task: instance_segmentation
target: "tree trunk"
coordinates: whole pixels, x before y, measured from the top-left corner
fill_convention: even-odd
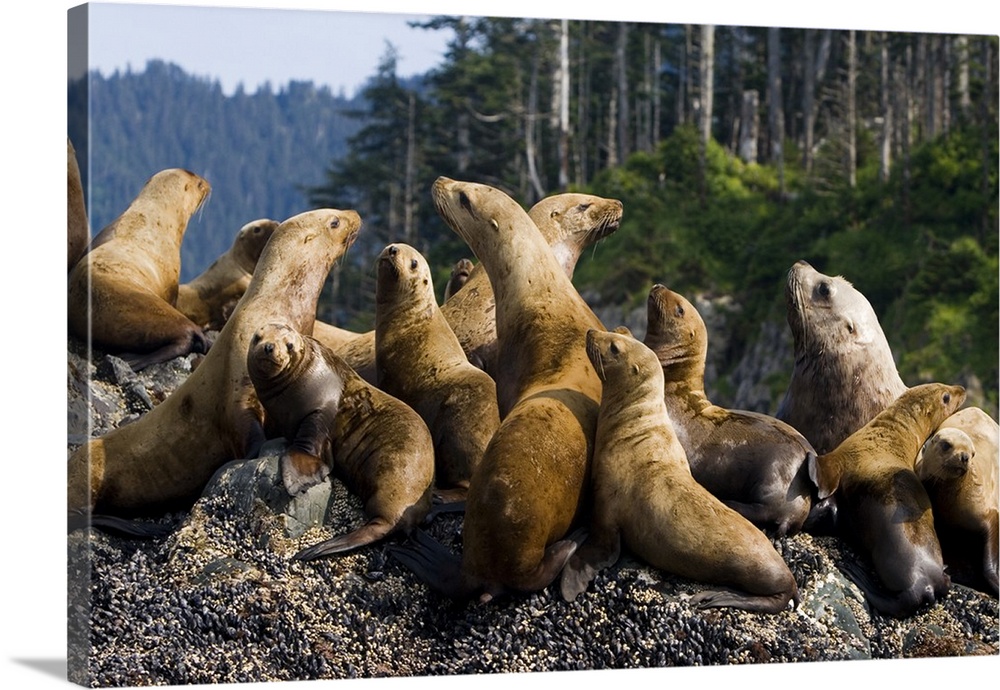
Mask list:
[[[662,95],[660,85],[660,75],[662,67],[661,44],[659,37],[657,37],[654,42],[653,62],[652,73],[652,91],[651,95],[652,103],[651,129],[652,147],[654,151],[658,146],[660,138],[661,108],[661,103]]]
[[[879,178],[882,183],[887,182],[890,175],[892,152],[893,109],[890,81],[890,60],[887,34],[882,32],[880,38],[880,105],[882,112],[882,124],[881,137]]]
[[[955,37],[955,50],[957,54],[958,72],[958,86],[960,115],[964,123],[967,121],[971,110],[971,98],[969,82],[969,48],[968,37],[963,35]]]
[[[848,183],[851,188],[856,187],[856,86],[857,58],[856,33],[853,29],[848,31],[847,56],[848,65],[847,88],[847,170]]]
[[[755,90],[748,90],[743,92],[740,120],[740,132],[738,149],[741,159],[747,163],[757,162],[758,158],[759,123],[759,93]]]
[[[779,191],[783,195],[785,190],[784,183],[783,156],[784,126],[784,115],[782,105],[782,85],[780,67],[780,29],[772,26],[768,31],[767,49],[768,109],[769,133],[771,152],[771,160],[777,167],[779,179]]]
[[[544,187],[539,177],[537,164],[536,133],[536,122],[537,116],[539,59],[537,54],[533,57],[529,86],[528,101],[525,116],[524,132],[525,136],[525,157],[529,179],[536,201],[542,198],[546,195]]]
[[[707,144],[712,135],[712,124],[714,85],[714,60],[715,56],[714,43],[715,25],[702,25],[701,30],[700,75],[699,84],[699,126],[703,144]]]
[[[416,95],[410,91],[408,98],[407,140],[404,185],[404,234],[407,243],[413,245],[417,234],[414,211],[418,203],[415,196],[416,144]]]
[[[691,25],[684,25],[685,37],[679,62],[677,95],[676,106],[676,117],[677,125],[679,126],[687,123],[687,100],[690,96],[690,57],[692,50]]]
[[[568,19],[562,19],[560,30],[560,43],[558,80],[559,88],[558,110],[559,114],[559,129],[557,150],[559,158],[558,184],[560,189],[566,189],[569,184],[569,111],[570,89],[569,40]]]
[[[626,51],[628,36],[628,22],[620,22],[615,54],[615,72],[617,85],[618,101],[617,126],[619,160],[623,162],[627,159],[631,149],[629,139],[630,126],[629,93],[627,71]]]

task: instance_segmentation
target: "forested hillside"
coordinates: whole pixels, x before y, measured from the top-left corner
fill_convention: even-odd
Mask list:
[[[391,51],[365,93],[372,111],[345,159],[333,162],[326,184],[312,191],[313,202],[361,208],[371,249],[359,248],[342,271],[335,304],[357,329],[372,327],[371,253],[388,241],[407,240],[427,252],[442,281],[451,263],[468,252],[435,215],[427,190],[438,174],[495,184],[528,206],[543,196],[572,188],[622,199],[626,213],[622,229],[582,260],[574,282],[598,305],[642,306],[650,286],[657,281],[687,293],[727,298],[734,307],[725,322],[728,347],[717,362],[720,379],[727,377],[746,355],[768,321],[784,332],[784,276],[795,260],[806,259],[822,272],[843,274],[868,296],[880,317],[907,384],[934,379],[980,385],[995,414],[998,352],[997,38],[876,32],[440,17],[426,25],[455,30],[446,61],[426,76],[426,89],[418,93],[398,82]],[[771,376],[772,412],[791,372]]]
[[[263,216],[281,220],[309,208],[303,187],[321,182],[328,161],[345,156],[347,139],[359,128],[359,120],[349,114],[361,107],[359,100],[351,100],[309,83],[296,82],[247,94],[240,89],[230,97],[223,94],[220,83],[188,75],[176,65],[150,60],[143,72],[129,72],[103,76],[97,73],[69,84],[69,135],[83,162],[90,153],[90,166],[82,169],[84,186],[90,181],[89,214],[93,235],[113,220],[126,208],[148,178],[163,168],[185,167],[206,178],[213,187],[212,196],[190,223],[182,247],[182,280],[193,278],[228,248],[242,224]],[[89,130],[86,126],[88,88],[90,101]]]
[[[364,331],[373,326],[373,258],[388,241],[409,241],[427,255],[441,287],[453,261],[471,254],[435,214],[428,189],[438,175],[494,184],[528,207],[543,196],[571,189],[621,198],[626,212],[621,229],[582,259],[574,282],[599,307],[640,308],[652,283],[661,282],[688,295],[726,298],[733,307],[722,324],[728,342],[717,363],[717,376],[724,381],[755,346],[766,323],[784,333],[784,275],[795,260],[806,259],[822,272],[843,274],[872,300],[908,385],[933,379],[981,386],[988,408],[996,415],[998,379],[998,154],[997,37],[521,19],[439,17],[426,24],[428,32],[447,27],[454,34],[443,63],[411,84],[399,79],[391,46],[356,104],[305,83],[226,99],[216,85],[186,76],[175,67],[152,62],[145,72],[92,81],[93,224],[107,223],[156,168],[182,164],[209,178],[220,204],[238,200],[233,218],[213,218],[214,198],[195,222],[227,229],[213,248],[198,248],[200,262],[215,258],[241,223],[264,214],[279,218],[319,204],[358,209],[366,223],[359,241],[336,272],[321,306],[325,319]],[[791,368],[769,380],[774,397],[782,392]]]

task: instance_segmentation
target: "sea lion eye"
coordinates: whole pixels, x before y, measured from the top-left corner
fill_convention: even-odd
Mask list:
[[[255,345],[260,342],[261,338],[260,334],[259,333],[255,333],[252,338],[251,345]]]
[[[459,202],[461,207],[469,211],[469,213],[472,213],[472,207],[470,199],[464,191],[459,191]]]
[[[592,204],[588,203],[582,203],[577,206],[577,210],[581,212],[583,212],[587,210]]]
[[[943,397],[943,401],[945,405],[950,403],[951,397],[949,393],[945,393]]]
[[[683,317],[685,313],[683,306],[678,304],[675,309],[675,316],[679,317]]]
[[[410,266],[411,270],[416,270],[418,266],[418,262],[415,258],[411,260]]]
[[[940,446],[942,452],[949,453],[952,449],[952,444],[947,441],[941,441]]]
[[[286,348],[289,353],[293,353],[294,351],[294,343],[292,342],[287,342],[286,344]]]
[[[613,355],[618,355],[619,353],[619,349],[616,343],[612,342],[609,348],[610,353]]]
[[[330,221],[329,226],[331,229],[335,229],[339,227],[340,223],[340,220],[337,216]]]

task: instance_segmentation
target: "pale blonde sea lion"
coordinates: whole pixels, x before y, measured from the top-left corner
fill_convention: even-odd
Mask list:
[[[90,230],[82,184],[80,169],[75,150],[71,141],[67,137],[67,160],[68,182],[67,209],[68,250],[67,255],[69,271],[84,254],[90,241]]]
[[[88,252],[80,259],[69,273],[68,300],[69,332],[76,337],[119,355],[136,370],[191,352],[207,352],[209,342],[202,329],[175,308],[180,268],[180,246],[191,215],[202,205],[210,190],[208,182],[188,170],[170,169],[159,172],[149,180],[125,212],[94,239]]]

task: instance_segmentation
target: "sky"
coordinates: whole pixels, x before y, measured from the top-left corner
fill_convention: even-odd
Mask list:
[[[63,221],[65,214],[63,186],[66,124],[66,11],[80,0],[36,0],[6,4],[0,28],[0,63],[3,67],[4,108],[0,109],[5,154],[0,169],[0,192],[4,201],[3,253],[8,262],[0,276],[3,322],[10,337],[5,341],[0,399],[6,469],[0,528],[5,563],[0,572],[0,678],[6,686],[22,688],[65,688],[65,526],[61,510],[65,497],[64,426],[66,324]],[[501,3],[482,0],[205,0],[202,5],[260,8],[521,16],[801,27],[848,28],[1000,34],[1000,3],[988,0],[960,0],[906,4],[860,0],[817,2],[758,0],[699,0],[690,3],[665,0],[505,0]],[[974,659],[813,663],[618,672],[587,674],[587,688],[625,683],[634,688],[689,687],[740,689],[808,686],[812,690],[892,684],[906,688],[975,683],[1000,674],[1000,656]],[[269,79],[276,87],[291,77],[313,79],[283,37],[290,33],[285,18],[277,25],[261,12],[262,23],[235,31],[216,28],[225,41],[244,47],[232,73],[217,67],[219,81]],[[243,684],[232,688],[264,690],[328,688],[462,690],[506,687],[512,676],[436,677],[399,683],[393,679],[307,684]],[[359,55],[375,41],[351,31],[321,33],[319,25],[296,41],[341,56]],[[164,19],[153,30],[193,54],[198,25],[172,30]],[[554,678],[577,683],[580,674],[518,674],[515,683],[534,689],[550,686]],[[118,57],[140,70],[148,57],[161,57],[154,35],[139,43],[149,49]],[[123,44],[146,29],[131,24],[107,42]],[[403,57],[401,74],[416,51],[394,34]],[[210,68],[178,62],[187,71],[206,75]],[[194,0],[158,0],[163,5],[195,4]]]
[[[375,71],[390,42],[397,51],[397,74],[402,77],[424,73],[442,61],[451,31],[414,28],[407,23],[430,18],[425,15],[357,11],[343,12],[245,7],[221,7],[91,3],[89,13],[89,37],[87,61],[81,60],[71,76],[81,75],[85,64],[107,76],[118,70],[143,71],[148,59],[155,57],[177,64],[189,74],[218,80],[228,96],[241,84],[250,94],[266,81],[276,89],[294,79],[328,86],[336,93],[352,96]]]

